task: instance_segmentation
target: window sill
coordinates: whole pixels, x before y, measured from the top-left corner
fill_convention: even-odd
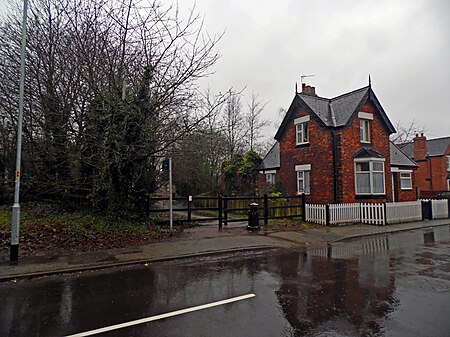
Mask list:
[[[308,143],[304,143],[296,144],[295,148],[299,148],[311,146],[310,145],[309,141]]]
[[[365,144],[371,144],[371,142],[369,141],[364,141],[360,140],[360,143]]]
[[[301,194],[310,195],[310,191],[309,193],[300,192],[295,193],[299,196],[303,195]]]
[[[411,191],[414,189],[412,188],[402,188],[399,190],[404,191]]]
[[[386,194],[356,194],[355,197],[355,199],[361,199],[359,200],[370,199],[385,199],[387,198]]]

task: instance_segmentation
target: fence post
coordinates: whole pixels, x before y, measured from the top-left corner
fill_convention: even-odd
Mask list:
[[[268,199],[268,195],[266,194],[264,194],[264,225],[268,225],[268,216],[269,210]]]
[[[448,211],[448,218],[450,218],[450,198],[447,199]]]
[[[188,200],[187,207],[188,208],[187,215],[188,219],[187,220],[190,224],[192,217],[191,210],[191,206],[193,199],[193,197],[192,196],[188,196]]]
[[[222,230],[222,195],[219,195],[218,198],[218,219],[219,231]]]
[[[388,224],[387,213],[387,206],[385,201],[383,204],[384,215],[383,220],[384,223],[382,224],[384,225]]]
[[[302,220],[305,221],[306,221],[306,197],[304,193],[303,192],[301,196],[302,206],[301,205],[302,213]]]
[[[226,227],[228,224],[228,201],[227,196],[224,196],[223,199],[223,213],[224,211],[223,222]]]
[[[331,205],[327,204],[325,206],[325,222],[326,226],[329,226],[330,224],[330,206]]]

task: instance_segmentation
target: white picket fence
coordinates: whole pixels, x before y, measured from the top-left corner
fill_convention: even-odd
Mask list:
[[[417,201],[389,203],[359,203],[337,204],[324,205],[316,204],[306,204],[306,221],[327,225],[331,225],[362,222],[363,223],[377,225],[382,225],[406,222],[418,221],[422,221],[422,204],[420,200]],[[448,200],[431,200],[433,219],[445,218],[449,217]]]
[[[329,204],[330,220],[330,224],[356,223],[360,222],[360,203],[347,203],[345,204]]]
[[[393,223],[409,222],[416,221],[422,221],[422,208],[421,201],[413,201],[411,202],[406,202],[386,203],[386,223],[392,224]]]
[[[361,206],[361,220],[360,222],[368,224],[381,225],[385,225],[385,213],[384,206],[385,205],[381,204],[362,203]]]
[[[444,200],[431,200],[432,210],[432,215],[433,219],[448,218],[449,216],[448,203],[447,199],[442,199]]]
[[[306,204],[306,221],[325,225],[326,223],[326,205],[314,204]]]

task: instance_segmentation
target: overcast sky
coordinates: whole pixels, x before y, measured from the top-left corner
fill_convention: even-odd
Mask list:
[[[415,120],[427,130],[427,138],[450,136],[450,0],[444,0],[339,0],[320,1],[286,0],[196,0],[196,9],[205,16],[205,27],[211,35],[226,32],[218,47],[222,56],[215,68],[215,74],[206,81],[213,90],[224,90],[231,86],[237,89],[245,88],[243,102],[247,103],[253,91],[268,103],[263,116],[273,122],[279,119],[277,112],[280,107],[287,109],[293,99],[296,81],[300,84],[300,76],[314,74],[305,82],[316,87],[316,93],[320,96],[330,98],[366,86],[369,73],[372,79],[372,87],[394,125],[399,121],[406,125]],[[194,0],[178,0],[182,8],[192,7]],[[273,126],[266,130],[266,135],[272,137],[276,131]],[[4,5],[5,0],[0,0],[0,13]]]
[[[348,0],[333,1],[265,0],[196,0],[197,9],[205,15],[207,28],[210,33],[219,33],[225,29],[225,34],[219,48],[222,56],[210,81],[211,87],[231,85],[236,88],[246,87],[246,100],[253,91],[269,102],[264,116],[274,122],[277,118],[278,107],[288,108],[294,96],[296,80],[300,84],[300,76],[314,73],[315,77],[304,79],[307,83],[316,87],[316,93],[320,96],[330,98],[366,86],[370,72],[373,89],[392,122],[407,124],[414,120],[427,129],[426,135],[430,138],[450,136],[450,0],[407,0],[403,1],[381,0],[374,1]],[[180,6],[187,6],[194,1],[182,0]],[[275,132],[273,125],[267,133],[273,136]]]

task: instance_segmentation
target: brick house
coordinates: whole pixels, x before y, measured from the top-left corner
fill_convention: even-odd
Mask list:
[[[406,154],[415,160],[420,167],[414,173],[416,184],[419,190],[419,196],[424,198],[431,197],[435,197],[441,194],[446,194],[450,189],[450,137],[439,138],[427,140],[425,135],[416,135],[412,142],[398,145]]]
[[[395,130],[370,85],[331,99],[316,96],[314,87],[303,85],[301,94],[297,92],[275,136],[277,142],[264,159],[259,167],[261,188],[268,183],[279,184],[281,191],[289,195],[305,193],[310,203],[333,203],[403,201],[416,199],[412,171],[418,166],[390,141],[389,137]]]

